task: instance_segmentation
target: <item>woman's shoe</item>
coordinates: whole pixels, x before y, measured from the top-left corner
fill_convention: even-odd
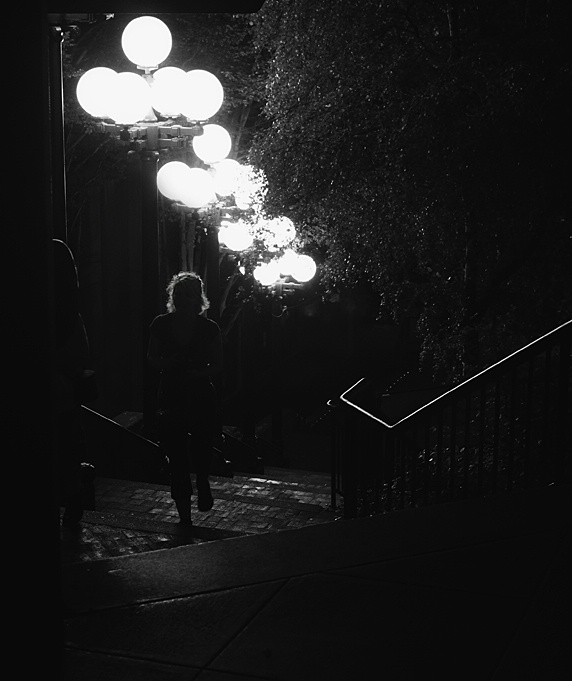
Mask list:
[[[181,524],[192,525],[191,514],[191,502],[189,498],[184,500],[177,500],[175,501]]]
[[[186,521],[180,520],[178,524],[178,532],[183,536],[188,537],[192,537],[193,533],[193,524],[191,520]],[[186,543],[188,543],[188,539],[187,541]]]

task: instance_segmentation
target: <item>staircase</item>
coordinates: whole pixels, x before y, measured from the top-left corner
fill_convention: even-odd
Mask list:
[[[270,468],[263,475],[235,475],[231,478],[211,476],[211,487],[215,501],[213,509],[207,513],[200,513],[193,507],[193,526],[191,531],[182,531],[178,523],[178,516],[167,485],[114,478],[95,477],[92,509],[85,511],[80,531],[61,529],[61,558],[63,564],[70,564],[227,539],[250,535],[294,529],[336,520],[336,513],[330,506],[330,475]]]

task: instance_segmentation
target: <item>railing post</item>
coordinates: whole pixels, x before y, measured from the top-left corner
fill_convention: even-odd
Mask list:
[[[501,419],[501,400],[500,377],[497,377],[494,387],[494,411],[493,432],[492,455],[491,484],[492,485],[491,490],[493,494],[497,493],[498,479],[499,457],[500,421]]]
[[[423,464],[424,468],[423,473],[423,505],[426,506],[429,504],[429,493],[431,485],[430,465],[431,453],[431,429],[428,417],[426,416],[423,421]]]
[[[451,412],[450,427],[449,446],[450,450],[449,461],[449,498],[452,502],[456,497],[456,465],[457,429],[457,403],[455,402],[451,404]]]
[[[528,489],[529,481],[531,476],[530,465],[530,453],[532,437],[531,438],[532,418],[533,386],[534,376],[534,357],[530,357],[528,361],[525,396],[525,420],[524,424],[525,434],[524,438],[523,469],[523,486]]]
[[[508,410],[508,434],[506,470],[506,491],[512,491],[514,482],[513,477],[516,425],[516,402],[517,398],[516,377],[516,369],[514,367],[509,374]]]
[[[469,494],[469,473],[471,437],[471,396],[469,393],[465,400],[465,421],[464,419],[465,427],[464,438],[463,461],[463,498],[468,500]]]
[[[344,519],[356,518],[358,513],[358,462],[355,456],[352,455],[354,450],[359,457],[360,453],[360,449],[355,447],[356,441],[356,430],[355,415],[347,410],[343,409],[342,424],[341,453],[342,489],[342,493],[344,501]]]
[[[337,499],[339,469],[340,459],[340,436],[341,432],[339,420],[341,415],[339,401],[329,400],[327,404],[329,412],[330,430],[330,460],[331,468],[330,487],[331,507],[335,511]]]
[[[570,440],[569,430],[570,422],[568,411],[569,395],[570,355],[571,349],[571,333],[568,331],[564,336],[560,345],[559,367],[557,392],[555,435],[553,442],[554,463],[555,473],[555,480],[556,484],[565,482],[566,470],[565,460],[566,454],[569,450]]]

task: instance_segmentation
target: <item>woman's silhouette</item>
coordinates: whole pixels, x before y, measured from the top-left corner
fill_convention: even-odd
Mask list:
[[[158,395],[158,426],[160,442],[168,459],[171,481],[171,495],[176,504],[181,523],[191,525],[191,498],[192,492],[190,456],[195,467],[199,510],[206,511],[212,508],[213,502],[208,478],[212,454],[213,441],[219,428],[217,393],[210,377],[222,371],[222,339],[218,325],[201,314],[209,307],[201,278],[193,272],[181,272],[173,277],[167,288],[168,298],[167,313],[157,316],[151,324],[148,351],[148,362],[161,372]]]

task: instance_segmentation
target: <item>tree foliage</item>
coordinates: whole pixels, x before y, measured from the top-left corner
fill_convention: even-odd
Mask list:
[[[257,17],[255,41],[259,71],[265,79],[265,126],[259,130],[251,151],[251,161],[265,171],[268,181],[267,210],[288,213],[321,256],[324,281],[330,289],[366,281],[379,296],[380,310],[389,310],[396,320],[414,311],[427,356],[450,377],[477,370],[568,319],[572,310],[569,180],[566,172],[570,114],[571,61],[558,4],[540,0],[458,1],[372,0],[267,0]]]

